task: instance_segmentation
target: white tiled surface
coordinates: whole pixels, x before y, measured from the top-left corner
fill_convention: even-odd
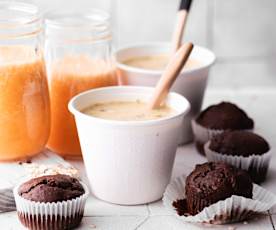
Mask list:
[[[274,230],[272,223],[276,223],[276,208],[271,210],[271,217],[267,214],[259,215],[252,219],[245,222],[227,225],[216,226],[212,225],[202,225],[184,224],[171,215],[162,205],[161,201],[145,205],[135,206],[122,206],[106,203],[91,196],[88,201],[86,206],[85,215],[82,224],[79,229],[86,230],[92,229],[107,230],[134,230],[138,229],[143,230],[196,230],[207,229],[230,230]],[[268,139],[273,149],[276,147],[276,128],[275,130],[276,104],[275,102],[276,94],[275,90],[259,91],[261,90],[245,90],[241,89],[235,91],[231,90],[221,91],[215,91],[209,90],[206,95],[204,106],[224,100],[229,100],[237,103],[247,111],[250,116],[254,118],[256,125],[256,131]],[[189,173],[193,168],[195,164],[206,162],[205,158],[197,153],[191,143],[178,149],[173,172],[173,177]],[[23,229],[16,216],[15,212],[0,214],[0,222],[4,230],[18,230]],[[267,180],[263,186],[276,194],[276,158],[273,156]],[[83,168],[82,162],[76,161],[72,162],[78,168],[82,170]],[[84,178],[86,173],[82,172]]]

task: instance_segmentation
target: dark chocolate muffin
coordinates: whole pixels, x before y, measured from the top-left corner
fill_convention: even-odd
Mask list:
[[[258,135],[252,132],[246,131],[227,131],[223,133],[214,137],[210,142],[209,148],[214,151],[223,154],[230,155],[234,155],[247,157],[254,154],[255,155],[261,155],[269,151],[270,148],[268,143],[265,139]]]
[[[242,196],[248,198],[252,198],[252,194],[253,186],[251,179],[247,172],[236,168],[225,163],[217,162],[219,163],[210,162],[199,165],[197,165],[190,175],[187,177],[185,190],[187,202],[187,212],[191,215],[195,215],[201,211],[205,208],[221,200],[225,200],[225,199],[234,195]]]
[[[65,175],[59,174],[57,175],[42,176],[30,180],[24,183],[20,186],[14,192],[18,215],[22,224],[29,229],[34,230],[40,229],[51,230],[63,230],[72,229],[78,226],[82,220],[84,209],[84,205],[87,198],[88,194],[80,182],[75,178]]]
[[[269,154],[263,155],[269,152],[270,148],[269,144],[265,139],[258,135],[252,132],[244,131],[227,131],[214,137],[210,142],[208,148],[217,154],[228,155],[224,158],[227,163],[229,157],[229,163],[232,156],[242,156],[237,163],[237,158],[234,162],[235,162],[237,167],[241,167],[242,164],[248,166],[246,169],[255,183],[259,183],[264,181],[266,177],[269,165],[269,161],[270,159]],[[210,159],[209,152],[207,158],[212,161],[215,159]],[[209,151],[208,149],[205,151]]]
[[[72,199],[81,196],[84,192],[84,188],[77,179],[66,175],[54,175],[44,176],[32,179],[26,182],[20,186],[18,191],[19,195],[28,200],[39,202],[53,202],[64,201]]]
[[[214,105],[213,105],[202,111],[196,120],[196,122],[206,128],[212,129],[227,130],[236,130],[253,129],[254,125],[254,123],[252,119],[248,117],[246,113],[236,105],[228,102],[221,102],[221,103]]]
[[[216,134],[218,129],[219,131],[234,130],[250,130],[254,128],[254,123],[252,119],[248,117],[244,111],[234,104],[227,102],[222,102],[215,105],[210,106],[200,113],[196,119],[195,124],[208,130],[208,134],[203,139],[199,137],[194,127],[193,127],[195,138],[195,144],[197,149],[199,153],[205,155],[204,148],[204,144]],[[210,133],[211,130],[214,134]],[[205,139],[208,137],[209,139]]]

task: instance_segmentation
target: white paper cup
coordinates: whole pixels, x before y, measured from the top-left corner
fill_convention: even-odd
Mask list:
[[[176,92],[187,98],[191,105],[191,109],[183,122],[181,133],[180,144],[186,143],[192,140],[193,138],[191,127],[191,121],[200,111],[206,86],[207,81],[210,68],[215,63],[215,57],[214,53],[207,49],[199,46],[195,46],[191,54],[190,58],[197,60],[201,65],[192,69],[182,71],[176,80],[172,88],[172,91]],[[154,43],[146,43],[128,46],[120,49],[115,53],[117,67],[121,84],[126,85],[151,86],[155,86],[159,79],[163,71],[149,70],[140,68],[132,67],[123,63],[127,59],[135,57],[152,55],[165,54],[169,53],[171,46],[169,43],[156,42]]]
[[[16,186],[13,191],[15,199],[16,207],[19,218],[23,225],[29,229],[39,229],[43,230],[52,229],[66,229],[70,226],[72,228],[78,226],[83,216],[86,201],[88,197],[89,193],[87,186],[85,184],[81,183],[85,191],[84,194],[76,198],[65,201],[53,202],[46,202],[48,203],[31,201],[21,197],[18,193],[19,186]]]
[[[92,191],[96,197],[109,202],[119,204],[130,205],[147,203],[160,199],[170,179],[182,123],[184,115],[189,111],[190,106],[188,101],[181,95],[174,93],[169,93],[166,104],[178,112],[175,115],[157,120],[145,121],[118,121],[102,119],[86,115],[80,111],[94,103],[109,101],[134,101],[138,99],[142,101],[148,101],[153,92],[153,88],[146,87],[116,86],[87,91],[73,98],[69,104],[69,110],[74,114],[76,122],[83,156],[87,174]]]
[[[185,198],[185,186],[186,176],[182,176],[177,178],[168,185],[164,194],[163,199],[163,203],[165,207],[169,210],[180,220],[184,222],[199,223],[222,224],[234,222],[242,221],[248,218],[255,213],[262,213],[267,211],[275,205],[276,205],[276,196],[272,193],[265,189],[253,183],[253,199],[249,199],[241,196],[234,195],[224,200],[219,201],[205,208],[199,213],[193,216],[179,216],[176,211],[172,204],[174,201]]]

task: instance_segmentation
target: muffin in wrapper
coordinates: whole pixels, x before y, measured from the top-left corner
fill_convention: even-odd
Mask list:
[[[205,155],[204,148],[204,144],[210,140],[216,135],[220,134],[224,132],[224,130],[208,129],[199,124],[193,119],[191,125],[192,123],[192,129],[193,131],[195,144],[198,151],[200,153],[203,155]]]
[[[214,151],[209,148],[210,144],[209,140],[204,146],[205,153],[207,158],[209,162],[224,162],[234,166],[241,169],[248,171],[249,175],[250,175],[252,180],[256,183],[260,183],[264,181],[266,177],[268,170],[270,161],[272,154],[271,149],[267,152],[261,155],[255,155],[253,154],[247,157],[234,155],[228,155],[220,153]]]
[[[195,144],[198,151],[200,153],[203,155],[206,155],[204,145],[215,136],[227,131],[228,130],[210,129],[206,128],[199,124],[194,120],[192,120],[192,129],[193,131]],[[253,131],[253,129],[247,129],[244,131]]]
[[[89,193],[87,186],[83,183],[80,182],[84,189],[85,193],[82,195],[76,198],[64,201],[52,202],[37,202],[28,200],[24,198],[18,194],[18,190],[20,186],[16,186],[13,191],[15,199],[18,216],[22,224],[29,229],[46,230],[52,230],[71,229],[79,225],[82,219],[84,211],[86,201],[88,197]]]
[[[261,187],[253,183],[253,199],[250,199],[239,196],[234,195],[224,200],[219,201],[209,206],[204,208],[201,212],[193,216],[192,215],[182,216],[178,215],[173,203],[178,200],[185,199],[185,188],[186,176],[182,176],[177,178],[168,185],[164,194],[163,199],[163,203],[165,207],[169,210],[180,220],[184,222],[199,223],[219,224],[223,224],[241,221],[248,219],[253,214],[266,212],[276,204],[276,196],[272,193]]]
[[[254,126],[254,121],[249,117],[245,111],[235,104],[228,102],[223,101],[217,104],[212,105],[203,110],[192,122],[192,126],[195,138],[195,142],[197,149],[201,154],[205,155],[204,150],[204,144],[213,137],[213,136],[228,130],[253,130]]]

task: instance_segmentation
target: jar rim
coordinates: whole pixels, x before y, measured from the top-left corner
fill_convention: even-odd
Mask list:
[[[110,20],[110,16],[109,13],[103,10],[92,8],[93,9],[88,9],[80,11],[81,10],[62,10],[64,11],[57,10],[49,12],[45,14],[45,21],[46,27],[50,28],[50,29],[54,28],[55,29],[81,29],[98,28],[102,26],[109,25]]]
[[[2,1],[4,2],[0,2],[0,27],[8,28],[13,27],[19,27],[25,25],[29,25],[37,22],[41,19],[42,15],[37,6],[33,4],[17,1]]]
[[[110,21],[110,14],[103,10],[95,8],[90,9],[81,10],[58,10],[49,12],[45,14],[45,30],[46,40],[51,39],[65,43],[94,42],[104,40],[111,40]]]

